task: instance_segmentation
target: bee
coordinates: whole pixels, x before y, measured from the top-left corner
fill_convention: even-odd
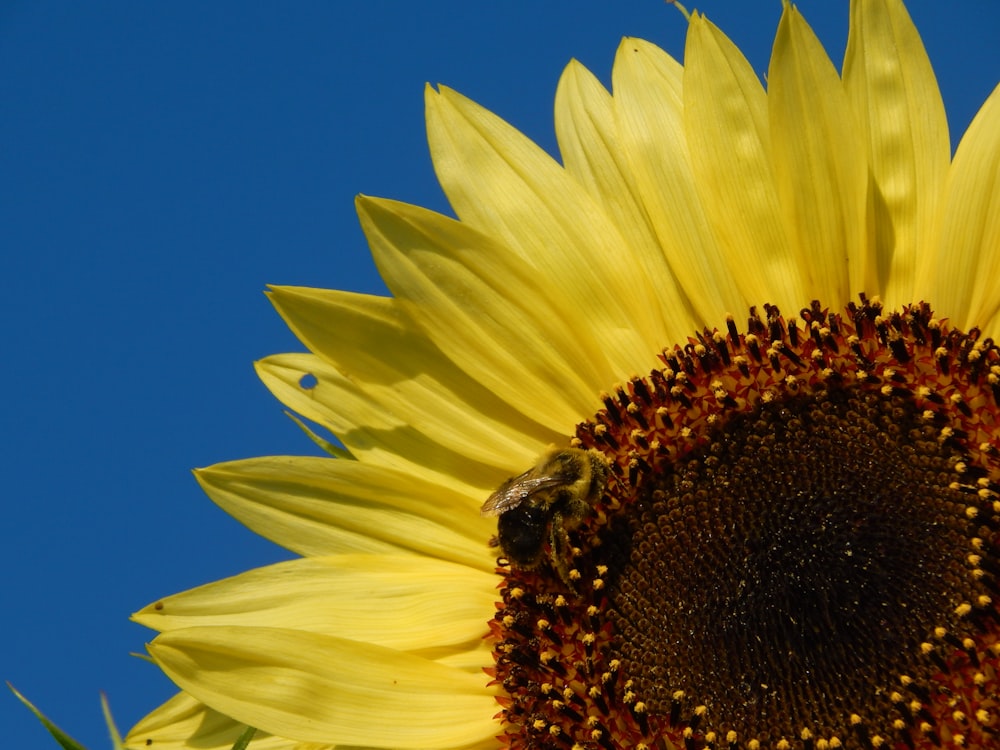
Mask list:
[[[547,451],[530,470],[507,480],[486,500],[481,510],[482,516],[499,516],[497,536],[494,543],[512,565],[529,569],[536,567],[542,558],[547,541],[549,559],[559,576],[571,591],[576,591],[570,579],[567,561],[571,545],[568,532],[580,526],[603,495],[608,482],[610,463],[602,453],[592,449],[560,448]]]

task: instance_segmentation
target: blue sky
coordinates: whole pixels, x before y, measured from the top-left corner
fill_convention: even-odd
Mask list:
[[[489,107],[553,152],[552,99],[560,70],[575,56],[606,81],[620,36],[642,36],[682,55],[683,17],[658,1],[548,0],[381,2],[364,3],[5,2],[0,7],[0,278],[5,280],[0,469],[5,480],[2,555],[0,677],[11,682],[92,750],[109,746],[98,706],[103,689],[123,730],[174,692],[166,678],[128,652],[141,650],[150,632],[128,621],[129,613],[164,595],[290,556],[231,521],[199,491],[189,469],[240,457],[314,452],[312,447],[254,376],[251,361],[271,353],[301,349],[262,295],[268,282],[384,292],[356,223],[352,197],[364,192],[447,210],[426,153],[422,108],[424,82],[445,83]],[[1000,5],[994,0],[922,1],[909,4],[938,73],[955,140],[1000,77]],[[730,34],[763,73],[781,3],[706,0],[699,8]],[[799,6],[839,62],[846,34],[846,0],[803,0]],[[0,721],[8,748],[52,748],[43,729],[10,697],[0,696]]]

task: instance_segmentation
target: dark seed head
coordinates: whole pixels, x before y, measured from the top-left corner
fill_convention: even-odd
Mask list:
[[[958,745],[997,748],[1000,641],[997,612],[1000,520],[1000,412],[996,400],[1000,356],[992,343],[950,329],[921,304],[890,315],[864,298],[845,318],[827,314],[817,302],[801,312],[801,326],[787,326],[775,307],[764,306],[764,319],[751,310],[747,333],[704,331],[687,345],[663,352],[664,367],[615,391],[593,421],[579,426],[576,444],[604,451],[613,466],[607,493],[584,524],[570,531],[574,585],[569,588],[550,564],[505,567],[501,605],[493,624],[497,679],[507,693],[502,701],[506,743],[515,748],[572,747],[661,747],[800,750]]]

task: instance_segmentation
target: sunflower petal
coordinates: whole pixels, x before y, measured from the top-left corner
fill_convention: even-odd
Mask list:
[[[671,272],[642,201],[619,137],[613,98],[597,78],[575,59],[565,69],[557,88],[555,106],[555,124],[557,139],[566,169],[607,213],[621,233],[657,293],[648,303],[658,310],[665,341],[681,340],[691,333],[694,317],[688,301]]]
[[[493,570],[493,558],[485,542],[494,526],[476,512],[481,501],[457,494],[440,484],[406,472],[337,459],[275,456],[214,465],[197,471],[196,478],[213,501],[252,530],[283,546],[305,556],[347,552],[390,554],[417,553],[487,571]]]
[[[446,470],[456,469],[462,477],[475,473],[478,463],[503,468],[508,472],[530,463],[545,446],[560,439],[561,433],[552,431],[520,411],[456,367],[401,308],[398,300],[372,296],[303,288],[274,287],[269,294],[274,306],[308,347],[333,364],[354,393],[362,393],[411,432],[416,432],[462,457],[465,467],[451,462]],[[368,420],[361,403],[353,421],[360,427]],[[551,421],[557,417],[540,405],[540,420]],[[433,466],[434,455],[419,456]],[[389,435],[383,436],[386,443],[394,439]],[[306,394],[311,399],[320,392]],[[397,449],[392,452],[413,455]]]
[[[247,726],[209,708],[186,693],[181,692],[141,719],[131,730],[125,739],[125,746],[134,749],[153,747],[159,750],[231,750],[240,735]],[[271,735],[258,731],[254,736],[252,746],[254,750],[332,750],[334,746],[329,744],[301,743],[297,741]]]
[[[960,328],[982,325],[991,337],[1000,334],[1000,206],[1000,86],[997,86],[982,106],[960,142],[947,179],[938,228],[937,251],[925,272],[925,279],[935,290],[933,298]]]
[[[161,632],[199,626],[228,626],[281,627],[293,621],[300,630],[367,642],[404,651],[436,648],[448,652],[474,650],[487,631],[485,613],[490,612],[495,601],[495,574],[420,556],[355,555],[301,558],[264,567],[159,600],[133,615],[134,621]]]
[[[383,466],[424,476],[459,491],[489,489],[516,469],[531,463],[546,446],[559,438],[554,433],[549,443],[532,436],[513,433],[500,423],[479,422],[472,413],[463,421],[459,404],[437,401],[437,385],[427,378],[421,383],[399,384],[398,392],[426,396],[421,402],[393,398],[390,385],[369,388],[378,396],[373,399],[356,380],[344,377],[325,360],[310,354],[284,354],[265,358],[255,364],[257,374],[272,393],[287,406],[306,418],[324,426],[338,436],[354,457],[372,465]]]
[[[890,306],[914,301],[917,263],[921,250],[929,245],[936,209],[951,155],[945,109],[931,65],[919,36],[900,0],[852,0],[850,31],[843,69],[844,85],[866,144],[872,175],[874,239],[878,284]]]
[[[548,292],[514,255],[488,237],[448,217],[404,203],[361,197],[357,202],[359,216],[377,264],[391,290],[439,348],[459,367],[524,414],[531,414],[555,432],[568,433],[582,417],[596,410],[596,396],[613,376],[599,343],[593,340],[586,329],[574,329],[573,322],[561,319],[562,309],[549,303]]]
[[[746,301],[740,293],[713,236],[695,187],[684,131],[681,66],[658,47],[639,39],[627,38],[619,46],[612,73],[614,100],[620,136],[644,207],[655,230],[663,252],[680,287],[687,296],[695,317],[690,323],[690,330],[722,320],[733,305],[744,308]]]
[[[639,264],[632,263],[632,250],[601,209],[572,177],[546,153],[511,126],[453,90],[442,87],[439,93],[428,87],[426,99],[428,139],[437,176],[461,222],[497,239],[500,245],[508,248],[546,281],[546,297],[599,344],[613,375],[646,370],[655,363],[651,353],[661,346],[657,315],[646,303],[655,293]]]
[[[864,148],[840,78],[815,35],[792,4],[787,4],[778,28],[769,69],[769,115],[774,173],[790,242],[803,260],[807,299],[850,300],[852,293],[863,291],[878,292],[874,259],[868,257],[866,213],[868,176]]]
[[[771,165],[766,94],[748,61],[730,40],[702,16],[694,14],[690,20],[686,45],[683,88],[684,120],[694,180],[729,267],[744,298],[758,302],[770,302],[790,311],[807,301],[801,298],[803,283],[796,257],[792,254],[787,241]]]
[[[228,627],[191,627],[162,634],[149,645],[149,651],[167,675],[185,691],[224,714],[277,735],[308,741],[404,749],[449,748],[472,744],[496,733],[493,696],[480,675],[472,675],[414,656],[370,644],[313,633],[274,628]]]

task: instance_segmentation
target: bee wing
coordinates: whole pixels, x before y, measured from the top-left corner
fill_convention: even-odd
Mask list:
[[[497,516],[520,505],[536,493],[542,490],[564,484],[564,480],[558,476],[546,475],[534,475],[530,471],[518,476],[507,480],[493,493],[487,499],[481,509],[481,516]]]

